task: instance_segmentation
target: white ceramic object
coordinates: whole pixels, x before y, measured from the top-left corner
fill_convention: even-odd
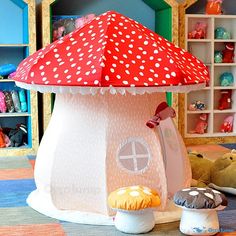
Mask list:
[[[218,208],[212,209],[193,209],[182,207],[183,210],[181,219],[180,224],[180,231],[185,234],[190,235],[215,235],[218,231],[219,233],[219,222],[217,212],[217,210],[220,210],[218,206]],[[221,210],[223,206],[220,206]]]
[[[147,210],[131,211],[119,211],[118,209],[115,219],[115,227],[120,231],[125,233],[134,234],[138,234],[145,233],[150,231],[154,228],[155,224],[155,220],[154,216],[153,211],[152,209],[145,209]]]

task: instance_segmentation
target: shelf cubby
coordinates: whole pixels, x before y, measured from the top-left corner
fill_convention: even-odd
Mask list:
[[[188,40],[187,46],[187,50],[194,55],[204,63],[206,64],[210,64],[211,62],[211,43],[209,42],[202,41],[198,40],[197,42],[189,42]]]
[[[5,33],[0,34],[0,66],[6,64],[13,64],[17,67],[21,61],[36,50],[36,40],[35,9],[35,0],[4,0],[1,2],[0,13],[3,20],[0,23],[1,30]],[[6,130],[13,130],[17,128],[17,125],[22,124],[26,126],[27,130],[27,139],[26,143],[19,147],[14,147],[0,148],[0,156],[15,156],[32,154],[36,154],[38,146],[38,126],[37,93],[31,91],[23,90],[25,94],[25,98],[27,105],[27,109],[22,110],[22,112],[10,112],[0,113],[0,126]],[[19,92],[22,88],[17,87],[14,80],[6,78],[0,80],[0,91],[15,91]]]

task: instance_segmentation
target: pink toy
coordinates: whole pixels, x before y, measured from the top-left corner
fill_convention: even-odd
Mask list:
[[[197,22],[195,26],[193,31],[188,33],[188,38],[191,39],[204,39],[206,38],[206,34],[207,24],[203,22]]]
[[[231,109],[231,103],[232,101],[231,96],[232,94],[232,90],[222,90],[221,93],[221,97],[219,101],[219,105],[218,108],[220,110]]]
[[[1,90],[0,92],[0,111],[1,113],[5,113],[7,110],[5,96],[3,92]]]
[[[85,25],[85,24],[90,22],[90,21],[96,17],[95,14],[89,14],[85,16],[77,19],[75,21],[75,28],[78,29]]]
[[[4,135],[5,143],[6,147],[9,147],[11,144],[11,142],[9,138],[5,133]]]
[[[197,122],[195,129],[192,131],[189,132],[192,133],[204,134],[207,129],[208,124],[207,119],[208,119],[208,115],[206,113],[202,113],[201,115],[200,113],[199,120]]]
[[[229,43],[225,43],[225,49],[222,51],[223,55],[223,63],[233,63],[234,61],[234,51],[235,47],[234,43],[228,42]]]
[[[209,0],[207,1],[206,10],[206,14],[215,15],[223,14],[222,13],[222,2],[224,1],[220,0]]]
[[[232,132],[233,130],[233,122],[234,118],[233,116],[229,116],[225,118],[223,124],[221,126],[221,132]]]

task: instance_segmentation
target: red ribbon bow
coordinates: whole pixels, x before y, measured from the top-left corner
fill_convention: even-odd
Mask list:
[[[166,118],[170,117],[172,118],[176,116],[175,110],[171,107],[170,108],[166,102],[162,102],[161,105],[160,103],[156,109],[155,114],[146,124],[149,128],[155,128],[153,127],[158,126],[161,120],[165,120]]]

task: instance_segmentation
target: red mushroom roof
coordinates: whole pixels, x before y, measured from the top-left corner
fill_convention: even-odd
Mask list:
[[[182,49],[176,46],[139,23],[114,11],[109,11],[97,17],[79,29],[38,51],[24,60],[18,67],[15,79],[18,85],[26,88],[38,90],[42,92],[81,92],[81,86],[91,90],[93,88],[97,89],[114,87],[136,89],[140,87],[149,88],[153,91],[184,91],[193,89],[195,84],[204,86],[209,79],[208,71],[205,65],[189,53]],[[202,86],[195,86],[198,88]]]

